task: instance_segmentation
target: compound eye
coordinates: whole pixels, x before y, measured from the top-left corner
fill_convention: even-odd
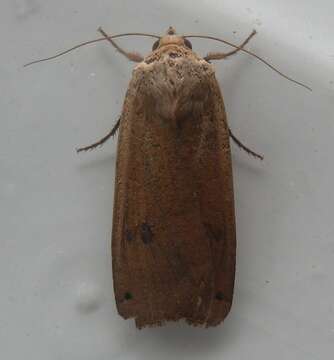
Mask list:
[[[192,49],[192,45],[190,41],[188,39],[184,39],[185,46],[189,48],[190,49]]]
[[[152,51],[156,50],[158,48],[160,41],[161,40],[157,40],[153,45],[152,47]]]

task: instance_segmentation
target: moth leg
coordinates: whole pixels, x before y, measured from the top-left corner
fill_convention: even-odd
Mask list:
[[[230,128],[229,129],[229,135],[232,139],[238,146],[249,154],[255,157],[261,159],[259,160],[263,160],[264,158],[263,156],[258,154],[251,150],[247,147],[239,140],[235,137]]]
[[[135,62],[141,62],[144,60],[143,56],[135,52],[128,52],[124,50],[116,44],[100,26],[98,29],[98,30],[115,48],[129,60]]]
[[[256,32],[254,29],[252,32],[242,44],[237,48],[231,51],[226,53],[216,52],[211,52],[207,54],[204,58],[204,60],[208,61],[213,60],[219,60],[224,59],[230,56],[235,54],[243,48],[251,39],[256,33]]]
[[[77,153],[84,151],[91,150],[101,145],[109,139],[110,137],[115,135],[119,127],[121,119],[121,116],[108,134],[98,141],[92,144],[91,145],[76,149]]]

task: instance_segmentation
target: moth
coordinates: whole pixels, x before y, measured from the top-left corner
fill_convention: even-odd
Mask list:
[[[232,304],[235,275],[236,249],[235,215],[230,143],[230,137],[242,148],[252,155],[263,158],[242,144],[232,133],[228,125],[222,95],[211,61],[226,58],[240,51],[249,52],[243,48],[254,35],[255,31],[239,46],[227,53],[210,53],[203,58],[193,51],[189,36],[179,36],[171,26],[165,35],[157,38],[150,53],[146,57],[123,50],[115,41],[100,28],[103,38],[108,41],[130,60],[138,63],[134,70],[125,98],[121,115],[113,129],[99,141],[76,151],[80,152],[92,149],[102,144],[119,130],[114,202],[112,237],[112,260],[114,291],[118,313],[125,319],[133,318],[138,328],[161,325],[168,321],[184,320],[191,325],[208,327],[220,324],[228,314]]]

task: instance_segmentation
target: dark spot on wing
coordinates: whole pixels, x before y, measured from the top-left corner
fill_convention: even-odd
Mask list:
[[[220,292],[217,292],[215,296],[216,300],[222,301],[223,299],[224,301],[224,294],[223,293],[219,291]]]
[[[146,223],[142,223],[141,228],[141,238],[144,243],[144,244],[148,244],[152,242],[153,240],[153,235],[150,225],[145,222]]]
[[[134,298],[133,297],[131,293],[130,292],[126,292],[124,295],[124,299],[126,300],[130,300]]]
[[[131,231],[128,229],[125,231],[126,240],[130,242],[133,240],[133,236]]]

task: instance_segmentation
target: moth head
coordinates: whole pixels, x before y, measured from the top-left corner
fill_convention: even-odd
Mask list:
[[[177,35],[176,32],[175,28],[174,28],[170,26],[166,32],[167,33],[154,43],[152,47],[152,51],[157,50],[157,49],[167,45],[175,45],[182,46],[187,48],[192,49],[192,45],[190,41],[182,36]]]

